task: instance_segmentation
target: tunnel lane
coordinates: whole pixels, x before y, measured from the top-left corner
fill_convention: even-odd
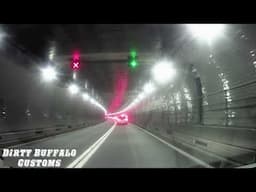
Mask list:
[[[166,142],[146,131],[132,124],[121,126],[109,122],[105,122],[100,124],[86,128],[37,141],[14,147],[24,149],[28,148],[33,149],[77,149],[77,153],[76,157],[62,158],[62,162],[61,167],[66,168],[178,168],[209,167],[208,165]],[[18,158],[6,158],[4,161],[6,166],[17,167]]]
[[[200,167],[207,167],[204,165],[200,165],[183,154],[172,148],[162,141],[159,140],[160,138],[153,137],[136,126],[131,124],[124,126],[116,126],[115,130],[112,133],[106,141],[83,167],[88,168],[177,168]]]
[[[76,149],[77,153],[76,157],[62,158],[62,162],[61,167],[65,167],[67,166],[72,162],[81,154],[87,149],[98,139],[106,132],[107,132],[113,123],[105,122],[100,124],[99,124],[79,130],[74,131],[50,137],[36,141],[34,141],[20,145],[16,145],[8,148],[15,149]],[[18,158],[12,158],[6,157],[4,161],[5,166],[15,167],[14,168],[18,167],[17,164]]]

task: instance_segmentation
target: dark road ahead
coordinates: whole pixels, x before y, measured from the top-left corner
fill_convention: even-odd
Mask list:
[[[198,167],[207,167],[207,164],[204,164],[199,160],[183,152],[171,145],[159,139],[154,137],[140,128],[132,124],[122,126],[118,126],[115,124],[107,122],[101,124],[73,132],[67,133],[22,145],[14,147],[25,149],[27,148],[34,149],[38,148],[43,149],[77,149],[77,155],[73,158],[62,158],[62,162],[61,167],[66,168],[175,168]],[[17,167],[17,158],[7,159],[5,159],[5,164],[13,167]]]

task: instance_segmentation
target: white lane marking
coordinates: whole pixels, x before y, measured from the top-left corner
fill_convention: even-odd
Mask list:
[[[160,138],[155,135],[154,135],[146,130],[141,128],[137,126],[135,126],[139,129],[144,132],[148,134],[165,144],[176,151],[185,156],[189,158],[195,162],[207,168],[214,168],[214,167],[199,159],[180,149],[167,142]]]
[[[238,167],[235,168],[255,168],[256,167],[256,163],[251,164]]]
[[[85,151],[76,159],[71,163],[66,167],[68,168],[82,168],[90,158],[98,149],[103,143],[112,132],[114,129],[116,125],[116,123],[102,136],[92,145]]]
[[[19,147],[30,144],[35,144],[33,143],[38,144],[36,143],[40,142],[54,138],[58,137],[59,136],[63,136],[68,134],[73,133],[84,130],[85,129],[86,129],[96,126],[96,125],[92,125],[94,126],[85,127],[80,129],[70,130],[66,131],[68,132],[63,132],[59,134],[55,135],[48,136],[45,138],[35,140],[20,144],[14,145],[7,147],[5,148],[14,148]],[[97,126],[101,124],[102,123],[98,124],[97,124]]]

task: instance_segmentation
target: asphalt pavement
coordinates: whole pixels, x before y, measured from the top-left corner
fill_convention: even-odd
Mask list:
[[[13,149],[76,149],[76,155],[73,157],[61,157],[61,168],[182,168],[205,167],[199,160],[192,157],[188,154],[163,141],[155,136],[132,124],[124,125],[117,125],[111,122],[105,122],[100,124],[71,132],[62,134],[44,139],[13,147]],[[8,157],[4,159],[4,164],[11,167],[18,167],[18,157]]]

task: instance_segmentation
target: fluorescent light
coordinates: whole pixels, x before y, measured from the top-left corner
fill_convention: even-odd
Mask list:
[[[55,69],[51,66],[49,66],[43,69],[41,69],[42,75],[43,80],[47,82],[50,82],[57,79],[57,73]]]
[[[2,44],[4,39],[7,35],[0,27],[0,47]]]
[[[150,83],[146,83],[143,88],[144,92],[148,94],[153,92],[156,88],[153,83],[149,82]]]
[[[77,94],[79,92],[79,88],[76,84],[73,84],[69,85],[68,89],[71,94]]]
[[[88,100],[89,99],[89,95],[87,93],[83,93],[83,95],[82,96],[84,100]]]
[[[213,40],[214,40],[220,36],[223,35],[225,27],[225,25],[223,24],[189,24],[187,25],[193,36],[194,36],[199,39],[206,41],[209,44],[211,44]]]
[[[173,79],[176,74],[176,70],[173,68],[172,63],[165,60],[158,62],[152,69],[152,74],[155,81],[160,84],[165,84],[169,82]]]

